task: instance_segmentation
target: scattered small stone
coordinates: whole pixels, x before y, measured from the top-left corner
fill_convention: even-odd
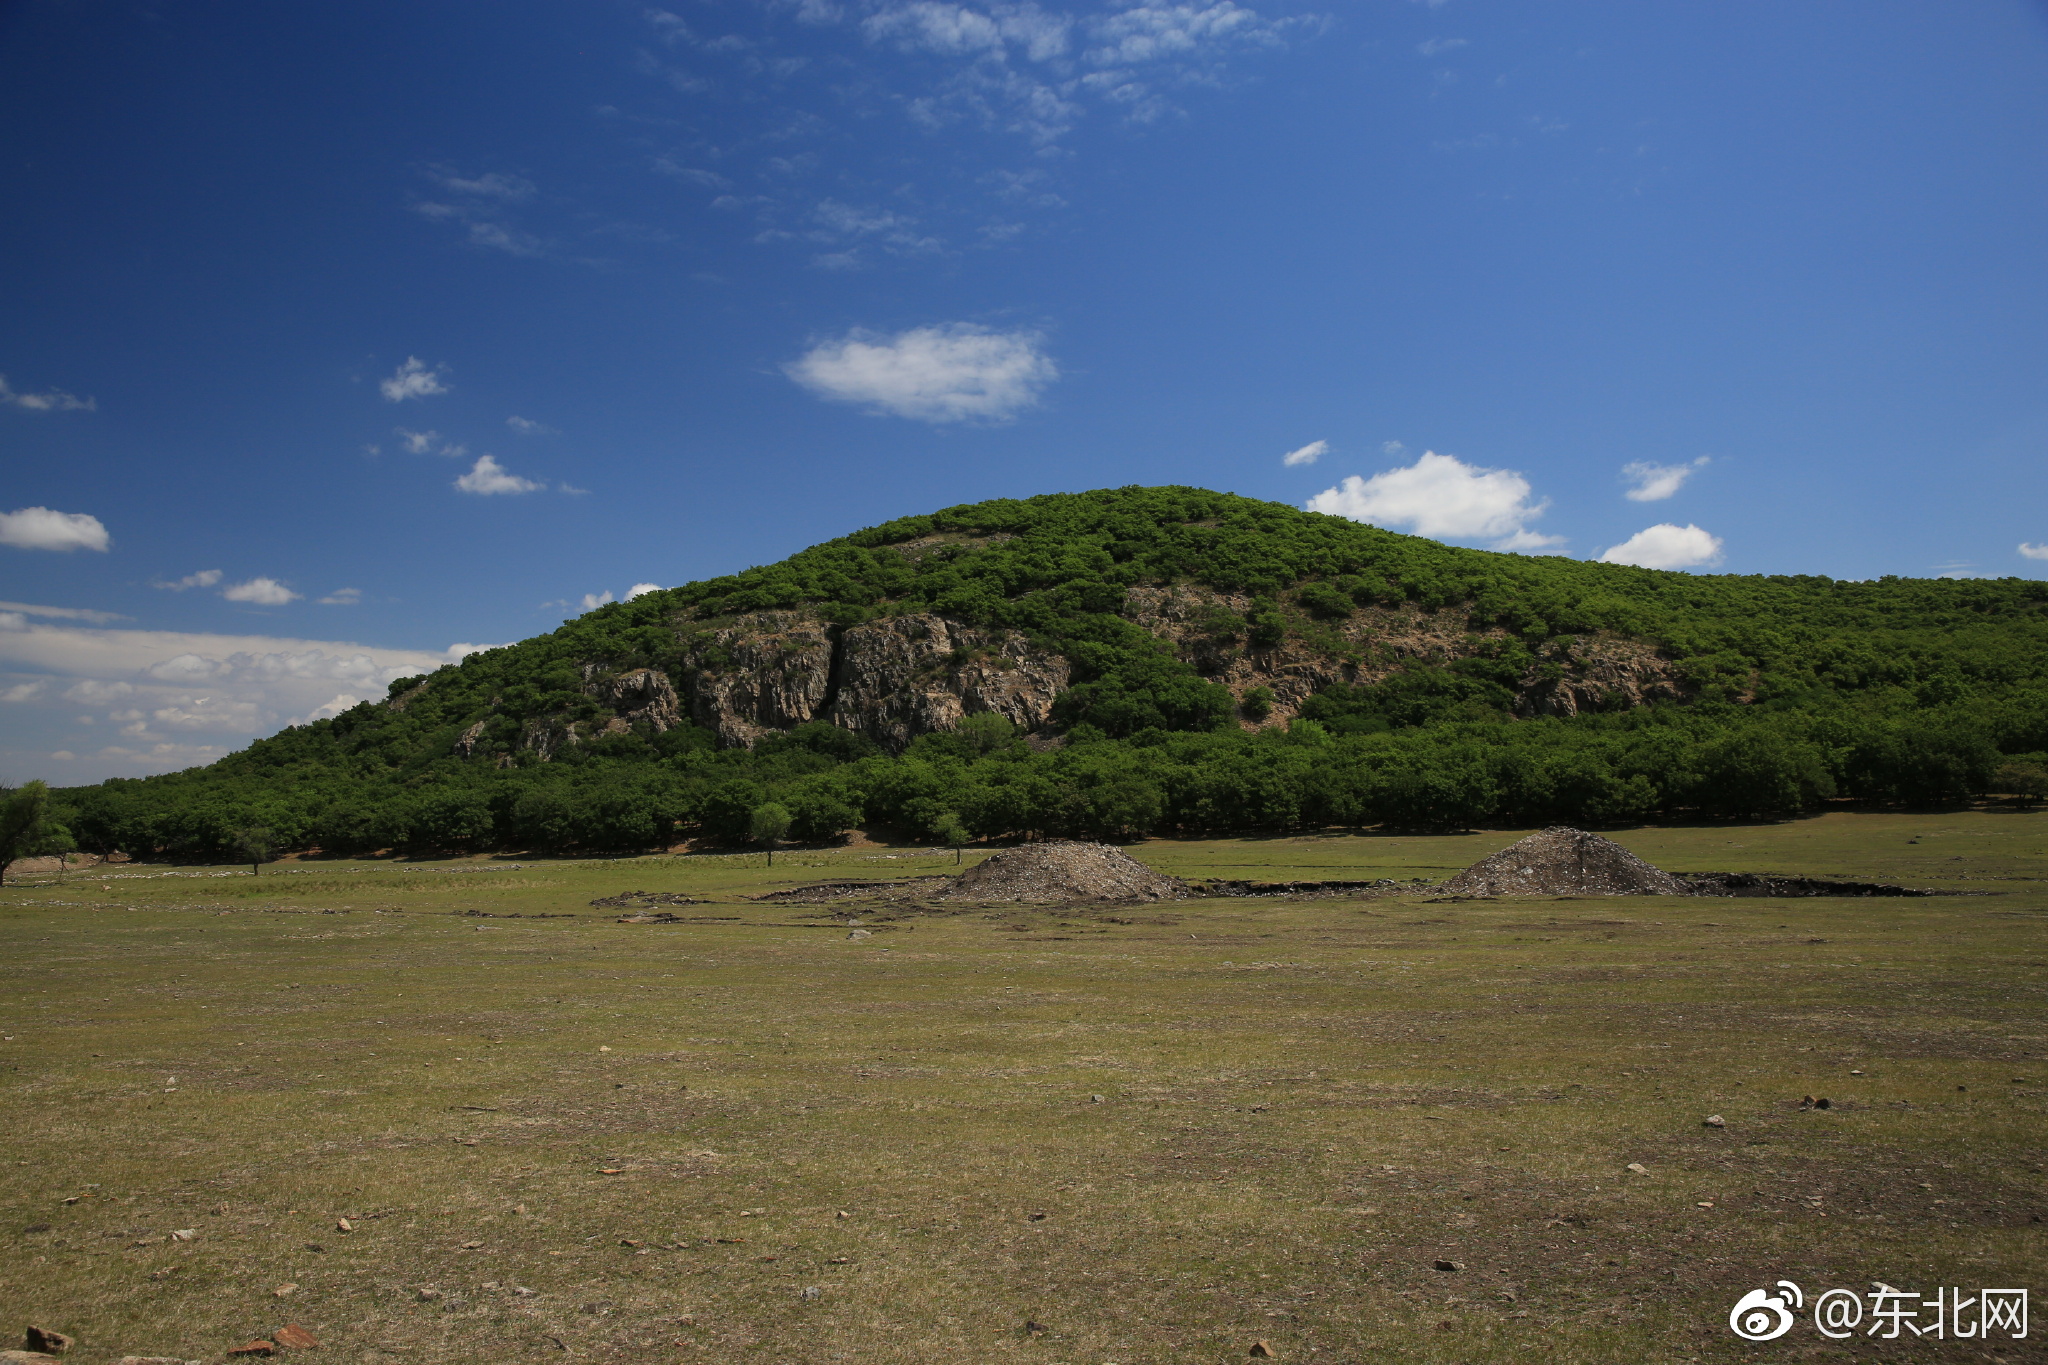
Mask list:
[[[808,1301],[819,1300],[822,1296],[822,1288],[818,1286],[806,1286],[801,1289],[798,1296],[801,1300]]]
[[[1046,1325],[1027,1318],[1024,1329],[1028,1335],[1035,1337],[1043,1335],[1050,1330]]]
[[[1824,1110],[1832,1108],[1831,1103],[1827,1098],[1817,1098],[1809,1095],[1803,1097],[1799,1107],[1803,1110],[1819,1109]]]
[[[610,1052],[612,1049],[608,1046],[600,1046],[598,1049],[599,1052]]]
[[[159,1356],[137,1356],[130,1355],[119,1358],[115,1365],[192,1365],[179,1357]]]
[[[828,1258],[827,1264],[842,1265],[851,1263],[851,1258],[843,1256],[838,1257]]]
[[[226,1352],[230,1356],[268,1357],[276,1354],[276,1344],[266,1339],[258,1339]]]
[[[0,1365],[35,1365],[42,1362],[48,1362],[52,1365],[61,1365],[60,1357],[41,1352],[18,1350],[0,1350]]]
[[[271,1291],[274,1297],[283,1298],[289,1297],[299,1286],[295,1283],[289,1282],[278,1286]]]
[[[1629,1172],[1639,1175],[1648,1175],[1647,1169],[1642,1163],[1631,1162],[1624,1168]]]
[[[54,1355],[60,1355],[68,1351],[76,1343],[72,1337],[61,1332],[31,1325],[25,1329],[23,1349],[32,1352],[42,1352]]]
[[[1099,1094],[1095,1094],[1090,1097],[1090,1103],[1100,1104],[1106,1102],[1106,1097]]]
[[[847,935],[847,941],[853,941],[864,940],[873,937],[872,931],[865,929],[853,929]]]
[[[290,1349],[314,1349],[319,1347],[320,1343],[310,1332],[294,1323],[281,1328],[273,1334],[273,1340],[278,1346]]]
[[[1436,1259],[1433,1264],[1435,1270],[1441,1272],[1458,1272],[1465,1270],[1465,1264],[1458,1261],[1446,1259]]]
[[[1276,1353],[1266,1340],[1261,1339],[1254,1342],[1249,1350],[1248,1355],[1255,1358],[1277,1358]]]
[[[419,1301],[428,1302],[441,1300],[444,1296],[443,1292],[432,1288],[422,1288],[417,1291],[416,1296]]]
[[[841,1210],[836,1213],[836,1219],[849,1219],[853,1216],[847,1211]]]
[[[1702,1122],[1703,1126],[1712,1128],[1721,1129],[1726,1127],[1726,1121],[1720,1114],[1708,1115]]]
[[[47,1223],[34,1223],[22,1228],[23,1235],[44,1233],[51,1231],[52,1225]]]
[[[1029,1221],[1044,1221],[1050,1216],[1042,1212],[1033,1212],[1027,1216]]]

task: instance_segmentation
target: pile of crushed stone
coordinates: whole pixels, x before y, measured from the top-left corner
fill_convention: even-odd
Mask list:
[[[1446,894],[1487,897],[1541,895],[1694,895],[1694,889],[1682,880],[1651,865],[1611,840],[1575,828],[1559,826],[1544,830],[1478,862],[1441,885]]]
[[[1185,898],[1190,892],[1186,882],[1157,872],[1112,845],[1071,841],[1053,841],[1020,846],[996,854],[954,878],[942,898],[955,901],[996,902],[1152,901]]]

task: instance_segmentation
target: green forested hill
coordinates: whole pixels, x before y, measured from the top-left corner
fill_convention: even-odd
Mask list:
[[[824,838],[863,822],[954,838],[1380,823],[1434,827],[1487,820],[1616,823],[1687,810],[1713,815],[1788,814],[1835,795],[1918,804],[1960,801],[1995,784],[2024,786],[2048,749],[2048,583],[1700,575],[1468,550],[1233,495],[1169,486],[992,501],[909,517],[811,548],[778,563],[609,605],[540,636],[392,686],[392,699],[276,735],[205,769],[59,792],[58,806],[85,847],[219,857],[247,827],[270,829],[282,846],[329,849],[640,849],[695,835],[738,841],[788,820],[791,838]],[[892,692],[911,698],[912,721],[891,722]],[[898,671],[849,679],[870,658]]]

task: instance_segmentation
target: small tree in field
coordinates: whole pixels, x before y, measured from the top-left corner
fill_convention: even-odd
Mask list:
[[[945,812],[939,816],[932,826],[933,835],[955,851],[956,865],[960,863],[964,846],[972,841],[972,836],[958,815],[952,812]]]
[[[750,832],[755,842],[765,845],[768,851],[768,863],[772,866],[773,850],[788,834],[793,818],[790,811],[781,803],[771,801],[756,807],[750,816]]]
[[[255,826],[244,828],[235,832],[233,846],[239,860],[249,862],[252,867],[252,875],[260,875],[260,864],[273,860],[276,855],[276,840],[272,831],[266,827]]]

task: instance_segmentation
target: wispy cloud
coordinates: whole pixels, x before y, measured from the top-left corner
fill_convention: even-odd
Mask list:
[[[661,585],[650,582],[638,582],[629,587],[622,600],[631,600],[648,593],[662,591]]]
[[[110,536],[104,525],[94,516],[81,513],[66,513],[38,506],[0,514],[0,544],[22,549],[67,552],[78,549],[106,552],[110,547]]]
[[[301,598],[303,594],[295,593],[278,581],[269,577],[257,577],[244,582],[231,585],[223,589],[219,596],[229,601],[256,605],[279,606]]]
[[[93,609],[46,606],[7,601],[0,601],[0,612],[24,616],[36,616],[72,620],[81,620],[100,624],[132,619],[119,613]]]
[[[1622,467],[1622,475],[1630,485],[1623,494],[1628,500],[1644,502],[1668,499],[1678,492],[1699,468],[1703,468],[1711,462],[1710,456],[1702,456],[1688,463],[1667,465],[1645,462],[1632,462]]]
[[[462,492],[475,495],[504,495],[529,493],[544,488],[545,484],[508,473],[489,453],[479,456],[472,468],[454,481],[454,486]]]
[[[1533,500],[1530,482],[1516,471],[1473,466],[1453,456],[1426,452],[1412,465],[1383,472],[1368,479],[1353,475],[1307,501],[1306,509],[1441,539],[1480,539],[1496,550],[1527,552],[1563,544],[1562,538],[1539,534],[1527,524],[1541,517],[1549,503]]]
[[[151,586],[158,589],[180,592],[195,588],[209,588],[220,582],[223,576],[222,570],[208,569],[192,573],[175,580],[153,580]]]
[[[1330,449],[1327,440],[1317,440],[1288,452],[1282,458],[1283,466],[1290,467],[1313,465]]]
[[[1043,336],[1033,331],[1000,332],[972,324],[958,323],[913,329],[889,337],[859,329],[839,339],[821,342],[784,368],[790,378],[824,398],[867,406],[871,411],[935,423],[1004,421],[1038,402],[1043,390],[1059,376],[1056,364],[1042,349]]]
[[[1434,56],[1469,45],[1468,40],[1461,38],[1432,38],[1419,43],[1416,48],[1417,52],[1424,56]]]
[[[1084,121],[1108,118],[1136,127],[1179,113],[1192,92],[1236,85],[1235,67],[1245,55],[1278,51],[1327,27],[1321,16],[1275,17],[1230,0],[1113,4],[1105,10],[1072,12],[1030,0],[864,0],[843,6],[812,0],[771,0],[767,4],[680,16],[662,8],[643,11],[656,41],[638,55],[641,71],[707,103],[773,100],[779,107],[774,131],[717,142],[695,141],[650,156],[655,172],[702,186],[715,207],[753,209],[767,230],[758,240],[802,243],[834,229],[847,238],[813,255],[815,266],[841,269],[863,263],[861,242],[914,255],[950,242],[990,246],[1014,239],[1025,223],[987,224],[989,197],[1043,212],[1065,206],[1045,167]],[[902,156],[866,161],[855,148],[880,144],[870,134],[848,139],[847,117],[865,124],[889,111],[928,135],[996,135],[1010,150],[978,142],[971,158],[982,171],[964,184],[951,175],[955,157],[937,157],[906,177]],[[817,55],[789,55],[786,46],[825,47],[835,27],[859,40]],[[835,205],[869,219],[887,213],[889,224],[827,223]],[[791,77],[822,61],[839,73],[830,81],[797,82]],[[833,199],[803,193],[796,182],[830,174]],[[758,25],[747,37],[692,26],[711,23]],[[1039,181],[1028,194],[1017,194],[1004,177]],[[687,51],[687,68],[672,58]]]
[[[361,590],[351,587],[343,587],[316,600],[322,605],[356,605],[360,603],[362,596]]]
[[[2017,547],[2018,553],[2024,557],[2035,560],[2048,560],[2048,543],[2038,544],[2022,542]]]
[[[506,418],[506,425],[517,434],[524,436],[540,436],[561,434],[558,429],[535,420],[512,414]]]
[[[441,192],[437,198],[414,200],[412,211],[430,220],[454,223],[464,228],[472,245],[498,250],[514,256],[529,257],[544,254],[545,242],[515,224],[511,210],[534,199],[538,189],[532,181],[520,176],[496,172],[470,176],[441,167],[424,167],[420,173]]]
[[[1724,541],[1693,524],[1681,525],[1662,523],[1637,532],[1626,541],[1605,550],[1599,557],[1600,561],[1656,569],[1677,570],[1715,565],[1722,559]]]
[[[96,409],[96,400],[90,397],[81,398],[61,390],[53,389],[38,393],[17,391],[10,386],[5,375],[0,375],[0,405],[9,405],[32,411],[91,411]]]
[[[416,431],[401,427],[394,430],[402,446],[410,454],[424,454],[432,452],[441,438],[437,431]]]
[[[409,356],[390,377],[380,381],[380,392],[387,401],[400,402],[444,394],[450,391],[445,381],[446,367],[442,365],[428,366],[417,357]]]

